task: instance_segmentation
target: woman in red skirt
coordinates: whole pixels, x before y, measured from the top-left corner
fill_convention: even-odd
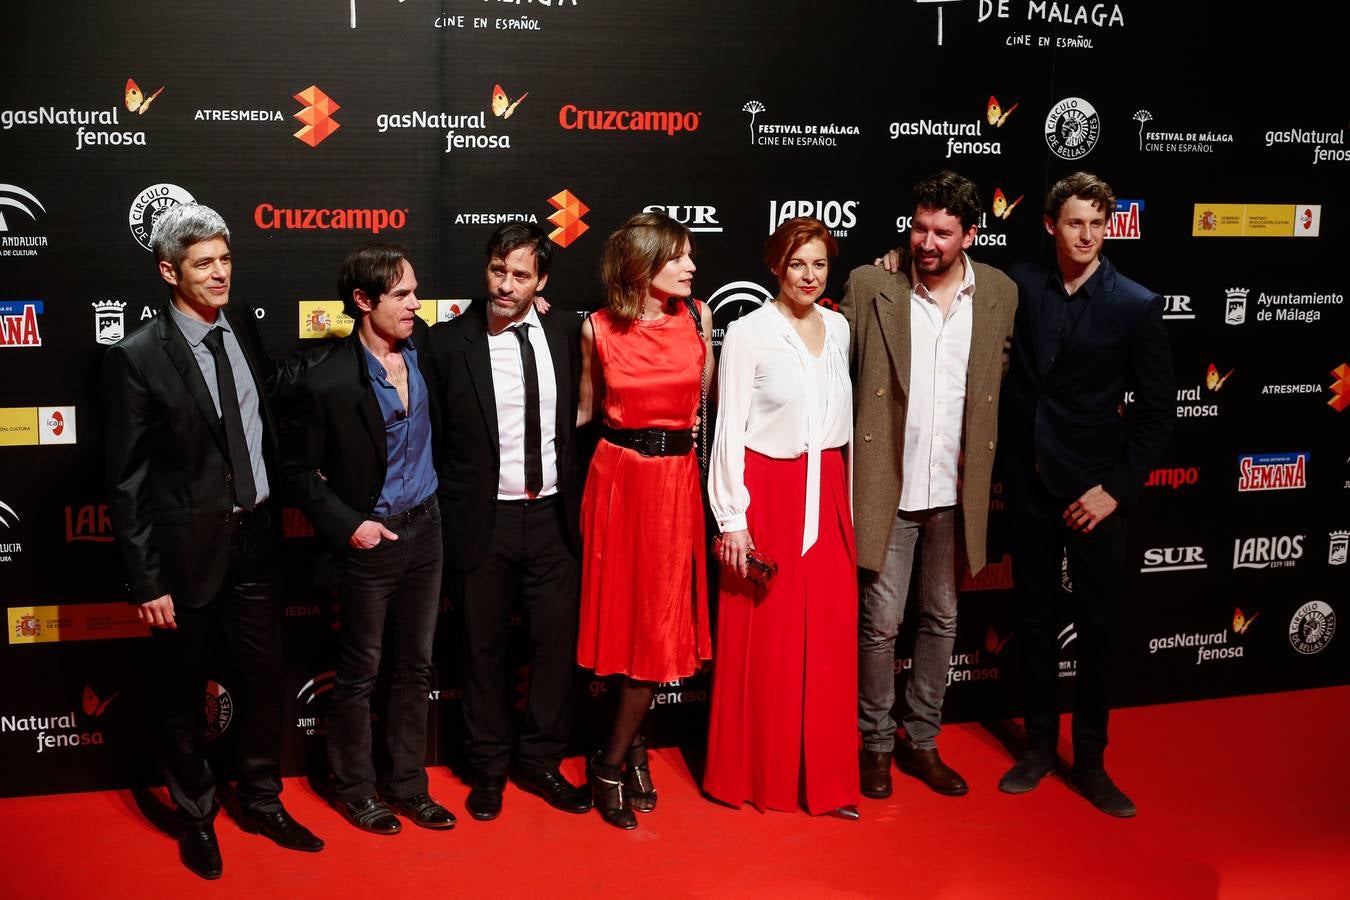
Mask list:
[[[657,685],[692,675],[711,654],[705,574],[706,547],[698,466],[691,437],[703,386],[712,383],[711,316],[706,306],[691,299],[693,264],[688,230],[665,215],[645,212],[632,217],[607,240],[601,267],[609,302],[582,325],[581,423],[602,414],[601,440],[591,462],[582,501],[583,560],[578,662],[600,675],[624,675],[617,715],[606,750],[592,759],[589,770],[595,806],[608,823],[626,829],[637,827],[633,810],[650,811],[656,804],[641,727]]]
[[[796,217],[780,226],[766,245],[766,261],[781,285],[776,300],[734,322],[727,330],[720,357],[719,406],[710,468],[709,497],[722,534],[720,610],[705,791],[716,799],[738,806],[747,801],[760,809],[797,809],[856,819],[859,778],[856,703],[858,593],[846,454],[852,433],[852,392],[848,369],[849,328],[843,316],[818,304],[838,245],[821,221]],[[752,548],[779,565],[766,590],[747,578],[746,556]]]

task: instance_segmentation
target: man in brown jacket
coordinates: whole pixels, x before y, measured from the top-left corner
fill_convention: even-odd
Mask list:
[[[956,624],[955,544],[958,506],[971,573],[984,568],[990,483],[996,445],[999,387],[1005,370],[1017,296],[1016,286],[1002,271],[972,261],[964,252],[974,241],[982,209],[975,184],[946,170],[921,181],[914,189],[915,207],[908,250],[894,274],[874,265],[852,271],[841,307],[853,330],[852,358],[857,415],[854,440],[854,498],[858,564],[864,570],[860,630],[859,721],[863,739],[861,792],[878,799],[891,795],[890,755],[894,749],[899,767],[941,794],[959,796],[969,791],[965,780],[940,759],[936,745]],[[894,642],[906,612],[915,547],[922,538],[922,583],[917,609],[920,617],[906,693],[905,742],[896,748]]]

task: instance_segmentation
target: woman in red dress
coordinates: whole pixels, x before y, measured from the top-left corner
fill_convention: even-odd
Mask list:
[[[781,285],[776,299],[730,324],[722,346],[718,411],[709,478],[709,499],[723,536],[719,621],[705,792],[736,807],[748,801],[760,809],[792,810],[803,804],[809,812],[858,819],[857,642],[858,603],[855,550],[845,455],[852,436],[853,402],[848,366],[849,328],[844,316],[818,305],[837,246],[825,226],[816,219],[799,218],[783,223],[766,244],[766,261]],[[752,547],[778,564],[779,572],[764,590],[746,578],[746,554]]]
[[[688,230],[665,215],[645,213],[631,217],[606,243],[601,267],[609,302],[582,326],[582,378],[579,423],[601,414],[602,436],[591,463],[582,500],[583,563],[578,662],[600,675],[625,675],[608,748],[591,760],[590,773],[595,806],[608,823],[628,830],[637,826],[633,810],[650,811],[656,802],[640,728],[657,685],[692,675],[711,654],[705,578],[705,541],[699,473],[692,435],[702,390],[712,379],[711,316],[706,306],[691,299],[694,270]]]

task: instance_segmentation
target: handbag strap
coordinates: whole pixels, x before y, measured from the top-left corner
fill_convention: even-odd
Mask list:
[[[700,472],[706,480],[708,472],[708,437],[710,426],[708,419],[708,386],[706,382],[706,361],[700,372],[700,393],[698,439]],[[707,341],[697,303],[693,296],[684,298],[685,304],[694,322],[700,341]]]

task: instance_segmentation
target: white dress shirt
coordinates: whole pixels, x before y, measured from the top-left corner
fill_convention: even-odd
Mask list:
[[[747,528],[746,513],[752,501],[744,482],[745,450],[750,449],[772,458],[791,459],[807,454],[806,505],[802,555],[815,543],[819,532],[820,456],[822,450],[846,445],[851,441],[853,414],[851,381],[848,372],[849,329],[846,319],[836,312],[817,306],[825,326],[825,341],[819,357],[813,356],[784,314],[770,302],[729,325],[723,342],[719,364],[719,405],[709,472],[709,501],[722,533]]]
[[[525,480],[525,394],[523,364],[520,342],[512,330],[520,326],[516,323],[488,339],[499,436],[499,477],[497,500],[530,499]],[[556,421],[557,383],[549,347],[536,310],[532,306],[522,322],[529,324],[528,339],[534,352],[539,384],[543,487],[537,496],[548,496],[557,492]]]
[[[961,449],[968,363],[972,330],[975,282],[973,265],[963,252],[964,277],[945,318],[928,289],[911,273],[912,291],[910,297],[911,362],[903,457],[903,481],[899,509],[910,512],[956,505],[959,450]]]

